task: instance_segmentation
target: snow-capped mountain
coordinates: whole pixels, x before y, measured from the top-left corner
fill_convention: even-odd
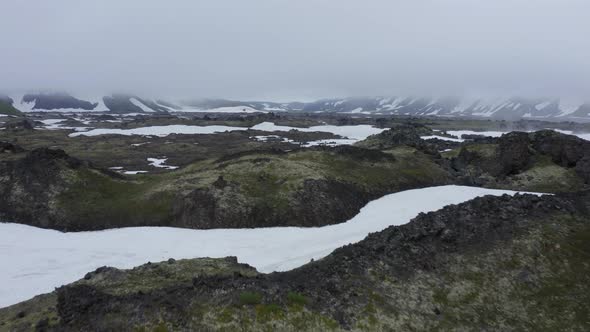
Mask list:
[[[322,100],[306,104],[302,111],[309,112],[331,112],[369,114],[383,114],[417,116],[445,116],[478,117],[498,119],[512,119],[530,118],[545,119],[552,118],[575,119],[590,119],[590,103],[578,102],[555,99],[497,98],[499,99],[455,98],[444,98],[377,97],[373,98],[355,98]]]
[[[523,118],[565,120],[590,120],[590,102],[561,99],[525,98],[456,98],[372,97],[333,99],[326,99],[305,103],[299,102],[283,103],[259,101],[242,101],[219,99],[206,99],[173,101],[155,98],[145,98],[132,95],[118,94],[97,97],[75,96],[65,93],[31,93],[18,95],[0,95],[0,102],[7,104],[12,103],[12,107],[22,112],[40,111],[95,112],[129,113],[194,112],[221,113],[290,112],[367,114],[388,115],[458,117],[467,117],[515,120]]]

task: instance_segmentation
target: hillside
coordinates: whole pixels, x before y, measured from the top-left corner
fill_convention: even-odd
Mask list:
[[[449,174],[431,156],[403,147],[386,152],[344,146],[335,148],[321,147],[284,152],[280,150],[249,151],[201,161],[174,172],[130,178],[94,167],[90,164],[71,157],[61,150],[36,149],[15,159],[0,162],[0,173],[4,175],[0,180],[0,215],[3,219],[48,228],[71,231],[92,230],[119,227],[156,225],[207,229],[276,226],[319,226],[343,222],[355,215],[368,201],[389,193],[402,190],[450,183]]]
[[[23,114],[17,109],[13,106],[13,99],[7,96],[0,95],[0,115],[9,115],[18,116]]]
[[[431,330],[450,329],[471,330],[485,328],[495,330],[559,330],[565,326],[573,330],[588,330],[590,269],[587,260],[590,229],[590,191],[581,193],[539,197],[531,195],[484,197],[419,216],[406,225],[390,227],[381,232],[372,234],[361,242],[338,249],[325,258],[284,273],[262,274],[231,259],[201,259],[152,263],[127,271],[110,268],[101,268],[86,275],[84,279],[28,301],[0,310],[0,320],[8,330],[24,331],[34,327],[48,331],[107,330],[172,331],[206,330],[219,331],[291,330],[304,331],[329,330]]]
[[[577,137],[550,131],[540,131],[532,133],[511,133],[498,138],[477,138],[460,143],[438,139],[424,140],[419,137],[434,133],[428,127],[414,124],[397,126],[351,146],[298,148],[280,143],[273,148],[242,145],[242,150],[189,161],[180,169],[150,174],[127,176],[72,156],[61,150],[39,148],[29,151],[8,154],[0,159],[0,217],[5,220],[65,231],[77,231],[136,226],[169,226],[202,229],[283,226],[321,226],[340,223],[352,218],[369,201],[390,193],[408,189],[448,184],[479,186],[490,188],[558,193],[590,188],[590,142]],[[98,139],[110,149],[121,141]],[[146,164],[145,155],[138,151],[139,162]],[[87,140],[71,141],[81,145],[81,154]],[[164,139],[161,146],[170,146],[168,139]],[[187,145],[183,137],[180,145]]]

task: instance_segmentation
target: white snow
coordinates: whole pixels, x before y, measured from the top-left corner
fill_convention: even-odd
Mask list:
[[[157,159],[159,158],[147,158],[147,159],[150,163],[149,165],[153,166],[157,168],[164,168],[170,170],[178,169],[180,167],[176,166],[165,165],[167,158]]]
[[[193,109],[189,108],[178,110],[178,112],[197,113],[268,113],[268,110],[260,110],[253,108],[249,106],[232,106],[230,107],[222,107],[210,109]]]
[[[19,94],[17,95],[11,95],[10,97],[13,101],[13,107],[22,112],[28,112],[37,111],[32,109],[35,105],[35,101],[27,103],[23,101],[24,94]]]
[[[166,126],[156,126],[144,127],[129,129],[99,128],[84,132],[73,133],[68,136],[72,137],[81,136],[81,135],[88,136],[94,136],[111,134],[126,135],[128,136],[133,135],[151,135],[163,137],[173,134],[211,134],[221,132],[236,130],[247,130],[248,128],[241,127],[219,126],[216,125],[212,126],[202,126],[180,125],[168,125]]]
[[[249,137],[258,141],[266,142],[268,141],[279,140],[283,142],[290,143],[295,143],[293,140],[276,135],[267,135],[265,136],[261,135],[259,136],[255,136]]]
[[[404,100],[404,98],[398,97],[397,97],[389,104],[384,104],[382,105],[382,109],[387,110],[393,110],[398,109],[400,105]]]
[[[280,227],[272,228],[197,230],[162,227],[139,227],[90,232],[64,233],[17,224],[0,223],[0,265],[2,269],[0,276],[0,307],[8,306],[28,299],[38,294],[50,292],[55,288],[82,278],[86,273],[104,265],[120,268],[131,268],[149,261],[156,262],[172,258],[218,257],[237,256],[240,263],[250,264],[262,272],[283,271],[298,267],[314,259],[320,259],[339,247],[362,240],[370,233],[380,231],[391,225],[403,225],[419,213],[437,210],[449,204],[457,204],[478,196],[512,194],[516,192],[450,185],[411,190],[388,195],[368,203],[357,216],[342,224],[312,228]]]
[[[39,121],[46,125],[42,127],[44,128],[42,129],[53,130],[74,130],[79,132],[81,131],[85,131],[91,129],[90,127],[73,127],[60,125],[61,122],[66,121],[65,119],[44,119],[46,120],[41,120]]]
[[[124,171],[123,174],[132,175],[147,173],[149,172],[147,171]]]
[[[351,139],[324,139],[322,140],[310,141],[304,144],[302,144],[302,147],[323,146],[330,146],[347,145],[351,145],[357,142],[357,140]]]
[[[561,98],[559,101],[559,109],[563,112],[558,116],[565,116],[575,112],[576,111],[584,104],[584,102],[580,100],[576,99],[565,98]]]
[[[372,126],[368,125],[337,126],[331,125],[314,126],[307,128],[302,128],[276,125],[270,122],[264,122],[249,128],[254,130],[269,131],[269,132],[276,131],[285,131],[296,130],[304,132],[329,132],[349,139],[362,140],[371,135],[379,133],[387,129],[376,128]]]
[[[463,130],[459,130],[457,131],[447,131],[448,134],[459,137],[461,138],[463,134],[470,135],[480,135],[492,137],[499,137],[508,132],[492,131],[479,131]]]
[[[327,132],[344,137],[350,140],[362,140],[371,135],[387,130],[367,125],[339,126],[329,125],[314,126],[307,128],[301,128],[285,126],[278,126],[270,122],[264,122],[249,128],[245,127],[215,126],[172,125],[144,127],[129,129],[103,128],[99,128],[83,132],[71,133],[69,137],[83,136],[93,136],[113,134],[124,135],[151,135],[163,137],[172,134],[211,134],[221,132],[236,130],[249,130],[247,129],[274,132],[287,132],[291,130],[296,130],[304,132]]]
[[[451,110],[451,113],[462,113],[473,106],[477,103],[477,99],[469,98],[466,97],[461,99],[457,105]]]
[[[548,101],[540,103],[536,105],[535,104],[535,109],[539,110],[539,111],[544,109],[551,104],[551,101]]]
[[[458,138],[460,139],[455,138],[451,138],[443,136],[433,135],[429,136],[421,136],[421,139],[427,140],[432,139],[438,139],[447,141],[460,142],[464,142],[464,139]]]
[[[142,111],[148,113],[152,113],[156,111],[147,106],[137,99],[135,98],[130,98],[129,101],[136,106],[142,109]]]
[[[298,144],[302,147],[325,146],[351,145],[359,141],[358,140],[352,139],[326,139],[311,141],[305,143],[299,142],[286,138],[276,135],[270,135],[266,136],[257,136],[249,137],[256,140],[265,142],[271,140],[279,140],[283,142],[290,143]]]
[[[151,143],[148,141],[149,142],[135,143],[130,145],[136,147],[140,146]]]

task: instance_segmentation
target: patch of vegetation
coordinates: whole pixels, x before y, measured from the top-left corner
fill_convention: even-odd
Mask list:
[[[10,115],[17,116],[22,115],[22,113],[11,105],[7,103],[0,101],[0,114]]]
[[[255,306],[256,314],[256,320],[260,322],[267,322],[271,320],[281,319],[284,315],[284,311],[279,305],[275,304],[259,304]]]
[[[239,304],[242,305],[256,305],[260,304],[262,300],[262,296],[260,293],[249,291],[245,291],[239,294]]]
[[[463,147],[463,148],[471,152],[474,152],[484,158],[495,158],[497,151],[497,144],[470,144]]]
[[[579,177],[573,168],[565,168],[558,165],[553,162],[549,156],[537,156],[534,161],[533,165],[528,169],[518,174],[511,176],[505,180],[507,184],[506,188],[538,192],[554,193],[575,191],[584,189],[584,180]]]
[[[57,303],[57,297],[55,293],[50,293],[37,296],[27,301],[5,308],[0,309],[0,331],[25,331],[34,330],[37,324],[42,321],[44,326],[49,327],[56,326],[59,322],[59,318],[56,307]]]
[[[301,294],[296,292],[289,292],[287,295],[287,300],[289,304],[294,305],[304,306],[309,302],[308,298]]]
[[[81,226],[85,223],[89,222],[111,227],[122,226],[166,224],[165,220],[170,217],[174,193],[162,191],[149,193],[150,189],[157,186],[157,181],[147,178],[140,181],[128,181],[112,178],[97,171],[85,169],[76,172],[70,180],[72,184],[68,189],[57,197],[57,203],[68,215],[73,222],[84,228],[93,228],[92,225]],[[101,223],[97,223],[97,219],[101,219]]]
[[[124,295],[141,293],[145,293],[159,289],[164,289],[168,287],[181,285],[190,286],[194,278],[198,277],[214,275],[219,276],[231,275],[235,273],[246,276],[254,276],[257,274],[256,270],[244,265],[239,265],[234,261],[230,259],[222,259],[201,258],[193,259],[171,260],[159,263],[149,263],[124,271],[116,269],[107,269],[96,272],[89,273],[86,278],[79,281],[77,283],[86,285],[90,285],[106,293],[114,295]]]

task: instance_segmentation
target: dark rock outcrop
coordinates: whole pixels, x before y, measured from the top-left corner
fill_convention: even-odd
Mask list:
[[[566,169],[574,169],[576,173],[585,183],[590,184],[588,159],[590,158],[590,142],[575,136],[564,134],[549,130],[544,130],[531,133],[511,132],[500,137],[488,140],[476,140],[471,143],[464,144],[459,153],[451,162],[452,167],[464,175],[469,174],[472,179],[471,183],[484,184],[488,181],[502,179],[508,176],[519,174],[531,168],[537,163],[542,162],[543,158],[550,158],[552,162]],[[489,174],[487,181],[482,175]]]
[[[498,141],[497,161],[500,166],[496,175],[507,175],[519,173],[530,165],[531,159],[533,153],[529,147],[531,143],[528,134],[523,132],[512,132],[502,136]]]
[[[21,147],[15,144],[7,142],[1,141],[0,142],[0,154],[5,153],[18,153],[26,151]]]
[[[0,219],[16,221],[43,227],[55,226],[67,221],[59,220],[60,216],[55,214],[53,203],[56,194],[64,190],[67,186],[68,170],[74,170],[84,166],[88,167],[89,164],[68,155],[62,150],[56,150],[44,148],[40,148],[31,151],[22,159],[0,162]]]
[[[554,162],[566,167],[575,167],[578,161],[589,155],[590,157],[590,142],[572,135],[567,135],[548,130],[543,130],[531,134],[532,138],[532,145],[534,149],[544,154],[551,156]]]
[[[33,130],[38,123],[32,120],[28,119],[19,119],[15,121],[10,121],[5,124],[4,123],[4,128],[12,130]]]
[[[386,149],[397,146],[404,145],[413,147],[427,154],[439,157],[439,152],[448,149],[456,148],[462,144],[455,142],[435,138],[426,140],[421,139],[421,136],[434,136],[436,133],[424,125],[419,123],[408,122],[391,128],[378,134],[370,136],[364,141],[356,144],[360,146],[377,149]]]
[[[201,229],[224,228],[243,228],[285,226],[301,226],[305,227],[320,226],[339,223],[353,217],[370,200],[377,197],[378,193],[369,193],[353,185],[337,181],[308,179],[304,181],[303,187],[294,193],[287,206],[276,207],[272,201],[253,203],[245,202],[250,197],[244,197],[240,192],[239,184],[226,181],[222,178],[218,178],[212,187],[195,190],[183,198],[174,202],[174,225]]]

